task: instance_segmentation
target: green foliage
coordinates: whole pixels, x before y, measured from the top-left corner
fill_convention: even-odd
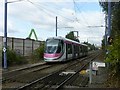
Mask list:
[[[40,47],[35,50],[34,51],[32,55],[32,59],[35,61],[37,61],[43,59],[44,53],[44,45],[43,43]]]
[[[68,33],[65,37],[72,40],[79,42],[79,40],[74,36],[74,32],[72,31]]]
[[[111,2],[111,10],[112,8],[111,12],[112,10],[111,15],[112,13],[111,18],[112,26],[111,29],[112,27],[111,33],[111,37],[115,38],[117,36],[115,35],[120,35],[120,18],[119,20],[120,16],[120,2]],[[100,2],[101,7],[102,5],[103,10],[107,15],[108,11],[108,2]]]
[[[120,36],[117,36],[116,39],[115,38],[112,45],[108,47],[109,53],[105,61],[110,63],[110,72],[108,80],[108,86],[111,87],[120,87]]]
[[[106,61],[110,62],[112,66],[112,68],[113,66],[115,71],[120,70],[120,36],[117,36],[115,40],[114,39],[113,44],[108,47],[109,53],[107,59],[106,57]]]
[[[0,49],[0,64],[2,64],[2,49]]]
[[[82,43],[88,45],[89,49],[90,48],[89,50],[91,51],[92,50],[96,50],[96,48],[94,44],[93,45],[87,42]]]
[[[112,10],[111,21],[112,25],[111,26],[111,36],[113,39],[112,45],[108,46],[107,51],[108,49],[108,55],[107,53],[106,59],[105,61],[110,63],[110,68],[111,66],[110,71],[110,75],[109,82],[110,80],[109,85],[112,86],[116,87],[116,84],[118,88],[120,86],[119,82],[120,84],[120,2],[112,2],[111,5]],[[108,11],[108,2],[100,2],[100,4],[103,8],[103,10],[107,15]]]
[[[66,38],[73,40],[74,40],[74,33],[73,32],[69,32],[66,36]]]
[[[102,43],[102,50],[105,50],[105,38],[103,38]]]
[[[107,13],[108,13],[108,4],[107,0],[105,1],[107,2],[99,2],[99,3],[102,7],[104,12]],[[120,3],[120,2],[111,2],[111,7],[112,11],[115,10],[116,6],[118,6]]]
[[[28,62],[24,59],[24,57],[23,56],[16,54],[17,53],[13,50],[9,50],[11,49],[7,48],[7,63],[10,67],[10,65],[23,64]],[[2,60],[4,60],[4,58],[2,56]],[[3,56],[3,52],[2,55]]]

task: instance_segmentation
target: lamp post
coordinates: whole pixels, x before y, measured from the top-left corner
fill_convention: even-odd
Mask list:
[[[6,70],[7,66],[7,0],[5,0],[5,9],[4,14],[5,12],[4,21],[4,39],[3,37],[4,46],[3,50],[4,54],[4,67]]]
[[[3,40],[4,46],[3,50],[4,54],[4,69],[8,68],[7,67],[7,5],[8,3],[12,3],[21,1],[25,1],[23,0],[14,1],[10,2],[7,2],[7,0],[5,0],[5,7],[4,11],[5,9],[4,14],[4,35]]]

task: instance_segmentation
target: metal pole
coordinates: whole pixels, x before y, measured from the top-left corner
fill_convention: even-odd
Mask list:
[[[92,81],[92,64],[91,66],[92,62],[90,60],[89,69],[90,67],[89,76],[89,82],[91,85]]]
[[[57,36],[57,15],[56,17],[56,38]]]
[[[6,70],[7,66],[7,0],[5,0],[5,10],[4,14],[5,12],[4,23],[4,39],[3,37],[4,46],[3,50],[4,54],[4,67]]]
[[[110,38],[111,32],[111,0],[108,0],[108,35]]]
[[[105,48],[106,50],[107,42],[107,15],[105,15]]]

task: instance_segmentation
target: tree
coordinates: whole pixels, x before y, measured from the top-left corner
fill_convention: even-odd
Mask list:
[[[74,40],[74,33],[73,32],[69,32],[65,37],[69,39]]]
[[[112,25],[111,28],[111,36],[109,36],[113,38],[111,40],[110,38],[108,39],[111,45],[110,45],[106,48],[108,48],[108,53],[106,59],[106,61],[110,63],[111,69],[110,68],[111,72],[111,78],[113,79],[112,82],[110,82],[114,87],[117,83],[118,87],[120,84],[119,85],[120,81],[120,71],[119,73],[120,69],[120,52],[119,54],[120,48],[120,2],[111,2],[112,13],[111,17],[112,15],[111,20]],[[107,15],[108,11],[108,3],[106,2],[100,2],[100,4],[103,8],[103,10]],[[114,79],[115,83],[113,81]]]
[[[83,44],[86,44],[89,48],[90,51],[93,50],[97,49],[96,48],[94,44],[91,44],[87,42],[83,42]]]
[[[79,42],[79,39],[76,39],[78,38],[74,36],[74,32],[72,31],[68,33],[65,37],[72,40]]]
[[[112,18],[111,16],[112,20],[111,18],[112,26],[111,35],[113,38],[117,35],[120,35],[120,18],[119,20],[120,16],[120,2],[111,2],[112,16],[111,14]],[[102,5],[103,10],[107,15],[108,13],[108,3],[106,2],[100,2],[101,7]]]

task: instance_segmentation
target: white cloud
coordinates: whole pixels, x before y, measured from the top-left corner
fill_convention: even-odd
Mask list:
[[[39,0],[33,1],[35,0],[30,0],[34,2],[39,2],[39,4],[35,3],[35,6],[29,2],[25,1],[20,2],[16,3],[9,3],[8,6],[8,31],[9,29],[8,35],[10,36],[21,37],[25,38],[28,36],[31,29],[32,28],[34,28],[38,35],[39,39],[45,40],[46,38],[51,36],[55,36],[55,21],[56,15],[58,18],[58,30],[60,36],[64,36],[70,31],[75,30],[79,31],[79,39],[82,41],[86,41],[88,38],[91,42],[95,43],[100,44],[102,37],[104,33],[104,28],[89,28],[86,26],[97,26],[104,25],[104,15],[102,14],[98,11],[90,11],[78,13],[74,13],[76,12],[72,9],[73,7],[73,5],[69,3],[68,5],[63,3],[58,3],[58,1],[54,0],[53,1],[55,2],[50,4],[50,5],[43,2],[41,5]],[[0,5],[0,15],[3,15],[3,7],[2,9]],[[3,24],[1,21],[0,23],[0,29],[1,31],[2,29]],[[2,19],[3,22],[3,16],[0,16],[0,20]],[[65,27],[75,27],[73,28],[63,28]],[[55,8],[54,5],[58,5],[59,6]],[[1,35],[2,35],[1,32],[0,30],[0,34]],[[57,8],[60,7],[61,7],[63,8]],[[42,6],[45,5],[44,7]],[[69,6],[70,8],[67,7]],[[61,6],[65,6],[63,7]],[[19,35],[18,33],[19,31]],[[94,38],[95,37],[97,38]]]

